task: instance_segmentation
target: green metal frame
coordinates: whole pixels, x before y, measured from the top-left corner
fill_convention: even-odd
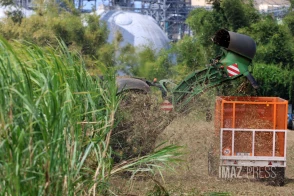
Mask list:
[[[249,74],[248,67],[251,63],[251,60],[245,57],[241,56],[236,53],[229,51],[223,49],[223,53],[217,58],[212,60],[212,63],[207,66],[208,67],[199,71],[196,71],[190,74],[179,84],[171,90],[167,89],[165,83],[169,82],[171,81],[164,80],[160,81],[160,83],[166,91],[172,93],[172,101],[174,108],[178,111],[182,110],[184,106],[185,106],[196,96],[200,94],[209,88],[214,87],[228,80],[232,80],[237,78],[242,75],[246,76]],[[241,73],[230,78],[229,76],[227,68],[234,63],[238,64],[238,68]]]

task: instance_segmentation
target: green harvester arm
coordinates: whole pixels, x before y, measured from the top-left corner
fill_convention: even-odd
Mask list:
[[[222,47],[222,54],[214,59],[211,60],[211,64],[207,65],[206,68],[199,71],[196,71],[188,75],[183,81],[170,91],[172,95],[172,100],[174,108],[179,111],[180,110],[193,99],[194,96],[198,95],[203,92],[209,88],[217,86],[224,82],[229,80],[233,80],[241,76],[246,76],[251,83],[254,88],[259,88],[255,80],[249,72],[248,67],[252,62],[252,60],[256,52],[256,45],[253,39],[248,36],[228,31],[224,29],[220,29],[215,35],[213,39],[214,43]],[[164,80],[159,82],[162,86],[166,86],[166,81]]]

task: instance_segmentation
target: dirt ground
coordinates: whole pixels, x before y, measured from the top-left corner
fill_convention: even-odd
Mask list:
[[[163,173],[164,181],[159,177],[156,179],[162,183],[160,183],[170,195],[254,195],[294,195],[294,131],[288,131],[287,158],[286,179],[285,186],[279,187],[269,185],[269,182],[263,182],[255,180],[243,179],[226,180],[217,178],[217,176],[208,176],[208,152],[213,140],[214,130],[214,125],[213,121],[207,123],[203,114],[195,112],[192,112],[188,115],[175,118],[172,122],[162,133],[158,138],[158,142],[167,141],[171,144],[181,145],[185,147],[185,155],[182,157],[183,161],[179,165],[175,166],[175,172],[167,171]],[[151,180],[137,180],[132,182],[120,179],[116,179],[116,188],[123,190],[124,195],[152,195],[164,195],[163,193],[159,194],[160,191],[152,191],[155,183]]]

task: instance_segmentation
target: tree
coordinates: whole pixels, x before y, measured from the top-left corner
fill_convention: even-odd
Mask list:
[[[10,17],[11,19],[14,23],[15,24],[19,24],[21,23],[24,16],[23,12],[21,10],[18,6],[16,6],[13,0],[0,0],[0,6],[3,7],[7,7],[9,6],[15,8],[12,10],[6,10],[5,13],[9,19]]]
[[[21,22],[16,25],[12,17],[1,21],[0,24],[1,25],[0,34],[5,38],[9,40],[22,40],[34,43],[39,46],[46,47],[49,45],[54,47],[58,47],[58,40],[63,40],[69,48],[70,50],[75,51],[83,55],[86,62],[87,62],[87,66],[94,67],[94,64],[97,64],[97,60],[108,66],[114,66],[114,53],[115,48],[111,44],[107,44],[108,31],[107,26],[104,22],[100,21],[99,16],[94,14],[89,14],[81,16],[64,10],[59,10],[55,7],[50,8],[50,9],[42,11],[42,15],[36,14],[27,18],[23,18]]]
[[[239,32],[251,36],[255,41],[257,45],[257,52],[255,58],[255,62],[270,64],[281,64],[284,66],[291,64],[292,66],[294,62],[294,55],[293,57],[294,52],[293,47],[294,41],[287,26],[283,25],[279,25],[272,17],[267,17],[262,20],[258,22],[253,24],[247,28],[240,29]]]
[[[11,5],[14,5],[14,1],[12,0],[0,0],[0,5],[4,7]]]
[[[291,10],[294,6],[294,0],[290,0],[291,8]]]
[[[210,41],[213,36],[218,29],[224,28],[228,29],[232,31],[238,31],[238,29],[244,27],[249,27],[250,23],[258,21],[260,19],[259,15],[256,10],[255,10],[251,1],[245,4],[240,0],[212,0],[211,3],[213,3],[213,11],[208,11],[204,9],[196,9],[190,12],[189,16],[186,21],[191,28],[195,35],[197,42],[198,43],[203,46],[206,53],[210,58],[216,55],[220,52],[219,47],[217,47]]]
[[[195,38],[189,37],[184,37],[183,39],[178,41],[177,43],[173,45],[172,51],[176,54],[177,62],[178,66],[183,66],[188,68],[191,70],[195,70],[201,68],[203,68],[207,62],[207,58],[203,45],[201,45],[199,41],[198,42]]]
[[[259,95],[266,96],[276,96],[281,97],[288,100],[293,100],[294,85],[293,80],[294,82],[294,74],[293,69],[287,67],[283,67],[275,64],[270,64],[256,63],[253,70],[253,73],[259,84],[260,84]]]
[[[223,11],[225,17],[229,25],[229,29],[233,30],[231,31],[236,31],[240,28],[243,27],[248,26],[249,22],[247,16],[246,18],[245,10],[242,4],[241,0],[225,0],[221,2],[221,8]]]
[[[130,65],[131,69],[131,73],[136,76],[142,77],[151,80],[155,78],[162,79],[168,78],[171,77],[171,69],[170,69],[172,65],[170,58],[169,52],[165,50],[162,50],[158,53],[155,52],[153,48],[148,46],[145,46],[140,48],[136,48],[137,52],[136,55],[137,59],[136,63]]]
[[[294,12],[289,12],[283,19],[283,21],[288,27],[293,37],[294,35]]]
[[[259,21],[261,18],[261,16],[257,9],[256,10],[254,6],[254,2],[253,0],[249,0],[247,1],[245,2],[247,3],[243,3],[242,6],[245,14],[245,18],[246,18],[248,22],[247,25],[248,26]]]
[[[214,35],[216,31],[225,26],[225,19],[223,15],[215,11],[208,11],[204,9],[196,9],[192,11],[191,11],[186,21],[187,23],[190,27],[194,34],[194,39],[193,43],[197,43],[199,46],[203,47],[203,51],[205,51],[206,52],[202,53],[206,55],[201,58],[210,58],[218,53],[219,53],[219,49],[215,46],[211,40],[211,39]]]
[[[11,18],[11,20],[12,20],[14,24],[21,24],[22,20],[24,16],[21,10],[19,9],[15,9],[17,10],[9,11],[6,13],[9,18]]]

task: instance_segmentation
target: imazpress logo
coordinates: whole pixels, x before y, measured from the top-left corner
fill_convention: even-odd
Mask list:
[[[273,167],[263,167],[243,166],[220,166],[219,169],[219,178],[229,179],[234,178],[264,178],[266,179],[271,178],[275,178],[276,176],[275,168]]]

